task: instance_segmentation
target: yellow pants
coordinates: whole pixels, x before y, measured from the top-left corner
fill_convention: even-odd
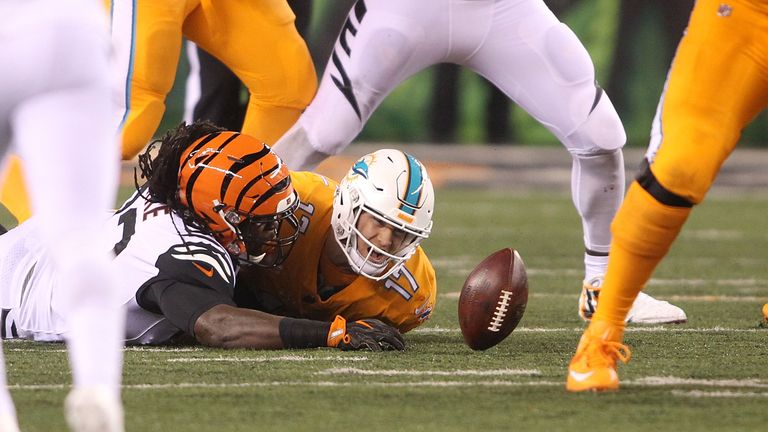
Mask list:
[[[192,41],[227,65],[243,82],[249,90],[250,98],[242,131],[271,144],[293,124],[315,93],[317,82],[315,71],[307,47],[294,26],[295,16],[285,0],[157,0],[149,1],[111,0],[113,37],[126,84],[123,138],[123,159],[130,159],[140,152],[151,138],[159,124],[165,109],[165,98],[172,86],[181,50],[182,36]]]
[[[660,105],[655,127],[662,135],[650,167],[658,183],[666,190],[694,204],[702,201],[724,162],[736,146],[742,130],[768,103],[768,14],[768,2],[752,0],[698,0],[692,13],[688,29],[680,44],[668,76],[667,86]],[[633,302],[671,246],[691,212],[691,207],[665,204],[634,181],[612,224],[613,239],[608,268],[593,323],[607,322],[620,328]]]
[[[107,0],[112,20],[112,37],[115,49],[116,66],[120,79],[116,100],[120,107],[114,125],[122,125],[122,156],[125,161],[134,158],[153,137],[165,111],[165,99],[172,87],[181,51],[182,37],[188,38],[226,64],[243,82],[249,90],[250,97],[242,131],[272,145],[295,121],[314,96],[317,84],[317,77],[306,45],[294,26],[295,16],[285,0]],[[9,174],[3,186],[0,200],[20,222],[30,215],[20,169],[17,165]]]
[[[651,166],[653,172],[660,184],[670,191],[695,203],[701,202],[714,180],[721,166],[736,146],[742,130],[768,103],[768,53],[765,49],[768,44],[768,1],[733,0],[725,3],[718,0],[699,0],[695,6],[686,35],[682,39],[669,74],[667,86],[661,104],[661,144]]]

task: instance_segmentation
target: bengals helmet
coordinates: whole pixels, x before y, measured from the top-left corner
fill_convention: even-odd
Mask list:
[[[298,196],[291,183],[289,171],[282,161],[268,146],[252,137],[235,132],[223,131],[206,135],[192,143],[181,155],[178,178],[178,189],[179,201],[205,222],[219,242],[242,262],[256,264],[267,267],[279,265],[288,255],[298,235],[298,223],[294,213],[299,203]]]
[[[384,149],[364,156],[356,162],[338,186],[335,194],[331,221],[336,241],[344,252],[351,267],[359,274],[375,280],[382,280],[398,270],[415,252],[420,243],[430,235],[434,206],[434,188],[424,166],[413,156],[398,150]],[[363,235],[358,226],[360,217],[364,212],[380,223],[388,225],[403,238],[399,250],[388,252],[379,247]],[[384,257],[383,261],[378,261],[375,256]]]

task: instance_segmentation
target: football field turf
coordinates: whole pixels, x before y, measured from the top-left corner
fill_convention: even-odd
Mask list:
[[[673,249],[648,286],[646,292],[684,307],[689,319],[688,324],[629,328],[625,341],[634,350],[630,365],[618,367],[623,389],[613,393],[568,394],[564,389],[566,367],[584,326],[575,312],[583,269],[580,221],[567,195],[550,193],[513,194],[439,189],[437,195],[434,231],[424,245],[437,271],[439,291],[436,311],[425,325],[405,336],[408,347],[405,353],[342,352],[331,349],[270,351],[224,350],[195,347],[157,348],[129,348],[125,350],[124,397],[128,431],[545,431],[764,431],[768,422],[768,329],[760,327],[760,309],[768,299],[768,197],[717,193],[695,211]],[[528,269],[530,292],[528,307],[519,327],[501,344],[484,352],[473,352],[464,345],[457,321],[457,296],[468,272],[485,256],[505,246],[518,249]],[[23,431],[64,431],[62,403],[70,382],[64,345],[5,342],[9,381]]]

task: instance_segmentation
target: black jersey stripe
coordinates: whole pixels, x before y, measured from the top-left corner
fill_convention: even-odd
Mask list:
[[[341,76],[341,81],[332,75],[331,77],[334,83],[347,100],[359,119],[362,119],[360,108],[353,91],[352,84],[335,50],[332,52],[332,61]]]
[[[357,1],[354,7],[354,12],[359,24],[361,22],[367,11],[367,8],[364,1],[362,0],[358,0],[360,1]]]
[[[351,34],[354,37],[357,33],[357,29],[348,17],[344,23],[339,36],[339,43],[344,51],[349,57],[351,54],[351,49],[347,40],[347,34]]]

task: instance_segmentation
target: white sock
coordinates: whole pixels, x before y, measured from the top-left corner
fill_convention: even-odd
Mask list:
[[[585,276],[584,280],[588,281],[597,276],[604,276],[607,268],[608,262],[608,256],[596,256],[585,253],[584,257],[585,271]]]

